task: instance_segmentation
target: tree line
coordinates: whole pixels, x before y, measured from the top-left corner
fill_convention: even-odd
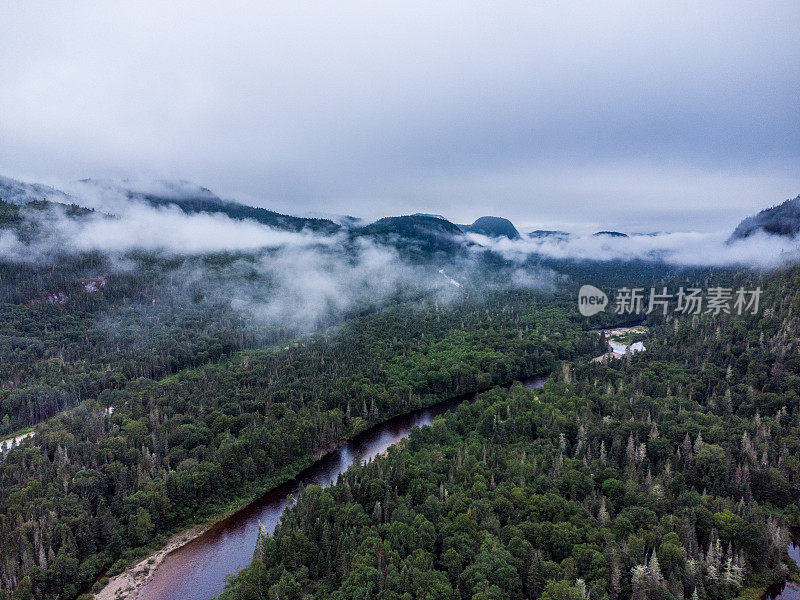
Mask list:
[[[126,566],[138,548],[162,541],[167,533],[210,516],[229,503],[267,489],[287,479],[330,448],[376,422],[450,396],[488,388],[524,376],[550,370],[562,360],[598,352],[596,336],[583,334],[581,325],[559,296],[534,292],[500,292],[445,307],[432,302],[417,306],[400,306],[350,320],[337,329],[273,348],[226,354],[216,361],[157,380],[136,377],[121,387],[102,390],[98,396],[39,425],[33,438],[0,459],[0,541],[4,551],[0,563],[0,598],[72,599]]]
[[[800,525],[800,268],[771,276],[760,315],[680,317],[653,322],[646,352],[606,363],[563,363],[540,392],[518,386],[487,392],[426,428],[415,430],[407,441],[366,465],[349,469],[332,488],[306,487],[273,534],[261,531],[253,563],[230,581],[220,600],[295,599],[367,600],[434,599],[659,600],[753,597],[757,589],[789,575],[788,527]]]

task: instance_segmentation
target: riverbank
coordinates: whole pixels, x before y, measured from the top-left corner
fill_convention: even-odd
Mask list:
[[[172,536],[165,545],[122,573],[110,579],[108,584],[99,592],[95,596],[95,600],[118,600],[135,598],[142,586],[146,584],[152,577],[156,569],[171,552],[195,539],[206,531],[213,523],[203,526],[197,526]]]
[[[742,589],[734,600],[794,600],[800,597],[800,578],[793,576],[783,581],[764,587],[750,587]]]
[[[331,443],[317,450],[314,454],[299,459],[279,472],[253,486],[222,508],[208,508],[206,512],[211,512],[207,521],[202,524],[195,524],[171,536],[162,547],[144,556],[135,558],[137,562],[109,580],[107,584],[93,597],[97,600],[113,600],[118,599],[135,600],[141,597],[140,593],[152,580],[158,568],[167,557],[184,549],[193,542],[214,528],[219,528],[225,521],[234,518],[236,514],[245,511],[263,497],[293,481],[299,480],[321,462],[335,455],[346,445],[356,443],[361,438],[379,429],[389,427],[393,421],[432,410],[436,407],[447,405],[455,406],[475,396],[485,390],[469,393],[437,401],[408,413],[393,416],[372,425],[365,430],[355,432],[349,437],[341,440],[337,443]],[[524,383],[535,380],[543,382],[545,378],[541,376],[537,378],[520,378]]]
[[[152,579],[156,569],[168,555],[196,539],[220,522],[232,516],[257,499],[283,483],[296,477],[318,460],[315,456],[305,456],[277,472],[253,484],[237,498],[225,504],[220,504],[209,507],[204,512],[208,517],[181,529],[168,537],[166,542],[157,549],[134,557],[135,564],[126,568],[123,572],[110,578],[107,584],[98,592],[94,594],[95,600],[134,600],[138,595],[138,591]]]
[[[781,580],[765,585],[743,588],[735,600],[800,600],[800,527],[790,527],[790,538],[788,550],[789,560],[794,561],[794,565],[788,564],[789,572]]]
[[[4,452],[18,446],[23,440],[33,436],[35,433],[33,425],[19,430],[1,439],[0,440],[0,453]]]

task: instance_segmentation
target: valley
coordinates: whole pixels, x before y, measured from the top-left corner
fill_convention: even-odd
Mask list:
[[[385,455],[389,447],[406,439],[414,427],[430,426],[436,417],[456,409],[462,403],[474,400],[476,394],[469,394],[440,402],[429,407],[396,417],[373,427],[326,455],[292,480],[273,489],[241,509],[201,530],[191,530],[178,536],[182,541],[180,545],[169,544],[157,553],[155,562],[146,559],[132,571],[147,571],[139,576],[119,575],[95,597],[99,600],[118,598],[117,590],[121,590],[124,597],[137,598],[167,599],[180,597],[189,600],[211,600],[222,591],[227,577],[250,563],[260,530],[272,535],[283,513],[305,486],[314,485],[326,487],[335,483],[340,475],[355,462],[368,462],[376,457]],[[546,381],[546,376],[522,380],[527,389],[540,389]]]
[[[798,0],[675,2],[416,1],[212,2],[4,1],[0,18],[0,600],[800,600],[800,65]]]
[[[443,598],[492,597],[690,597],[694,592],[714,600],[759,592],[793,574],[787,532],[800,518],[791,494],[797,488],[796,421],[797,268],[789,263],[766,271],[735,265],[700,266],[651,260],[589,261],[555,257],[503,219],[483,218],[468,227],[423,214],[321,227],[271,213],[252,224],[249,211],[222,203],[201,189],[199,197],[183,201],[127,194],[131,207],[117,215],[49,204],[5,204],[0,230],[37,255],[35,262],[8,257],[0,263],[1,432],[16,443],[3,452],[0,467],[4,560],[0,562],[1,598],[170,600],[180,598],[255,600],[265,595],[316,598],[401,597],[401,589]],[[606,290],[626,286],[763,287],[764,314],[643,315],[633,324],[611,310],[583,318],[574,306],[578,283],[589,278]],[[207,218],[279,238],[259,249],[179,251],[162,247],[58,248],[61,232],[77,227],[90,238],[111,219],[135,222],[141,215],[194,225]],[[295,516],[321,489],[336,510],[316,516],[329,533]],[[508,383],[544,372],[554,374],[536,397]],[[558,515],[532,509],[523,500],[567,504]],[[637,236],[590,236],[603,244],[630,244]],[[564,546],[553,546],[551,527],[563,529]],[[552,238],[553,249],[581,238]],[[299,539],[314,539],[315,557]],[[410,522],[418,533],[395,534]]]

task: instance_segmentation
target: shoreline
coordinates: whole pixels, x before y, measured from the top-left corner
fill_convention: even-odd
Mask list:
[[[173,552],[187,545],[205,533],[214,526],[235,514],[265,494],[279,486],[297,477],[311,465],[339,447],[337,444],[334,448],[328,448],[318,457],[319,453],[299,459],[294,463],[285,467],[288,472],[274,479],[270,478],[260,485],[255,485],[248,493],[244,493],[240,498],[233,500],[203,521],[185,527],[167,537],[167,541],[158,548],[149,552],[122,572],[110,578],[108,583],[98,592],[90,592],[95,600],[136,600],[139,596],[139,590],[152,579],[158,566]],[[348,443],[345,439],[341,444]]]
[[[134,564],[128,567],[121,573],[110,578],[108,583],[99,592],[93,593],[94,600],[139,600],[141,590],[154,576],[157,569],[171,553],[191,543],[217,524],[230,517],[254,502],[263,495],[280,486],[301,476],[303,472],[330,454],[354,439],[364,432],[360,432],[351,438],[345,438],[336,443],[329,443],[309,457],[311,462],[302,466],[290,475],[278,479],[277,483],[271,483],[268,487],[234,502],[231,507],[210,517],[207,521],[190,526],[168,537],[167,542],[158,549],[150,552]]]
[[[108,583],[99,592],[93,593],[94,600],[138,600],[140,591],[154,576],[158,566],[173,552],[187,545],[201,536],[214,526],[235,514],[272,490],[296,478],[313,465],[360,435],[363,431],[349,438],[345,438],[335,443],[331,442],[300,461],[301,465],[292,470],[291,474],[281,477],[255,492],[234,501],[229,508],[213,515],[204,522],[192,525],[169,536],[166,543],[156,550],[150,552],[134,564],[128,567],[121,573],[110,578]]]
[[[139,596],[139,591],[153,576],[157,568],[169,554],[192,541],[207,531],[215,523],[211,522],[201,525],[196,525],[190,528],[172,535],[164,546],[150,553],[133,566],[127,568],[121,573],[111,578],[106,586],[94,595],[95,600],[120,600],[124,599],[133,600]]]
[[[417,411],[424,410],[443,402],[447,402],[462,396],[457,395],[439,401],[427,406],[419,408],[387,418],[352,436],[335,443],[331,442],[300,461],[301,465],[292,469],[291,473],[268,484],[252,494],[247,494],[232,503],[228,509],[217,513],[204,522],[190,526],[170,536],[162,547],[149,553],[134,564],[128,567],[121,573],[110,578],[109,582],[98,592],[93,593],[94,600],[139,600],[139,592],[154,576],[157,569],[168,555],[195,540],[215,525],[243,509],[263,495],[283,484],[299,477],[309,468],[342,446],[354,440],[373,427],[377,427],[394,418],[412,414]],[[530,377],[519,377],[511,382],[522,381],[547,375],[543,374]],[[481,394],[482,390],[464,394],[464,396]]]

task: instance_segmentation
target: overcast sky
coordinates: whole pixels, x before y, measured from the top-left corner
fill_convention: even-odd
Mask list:
[[[441,213],[459,223],[487,213],[510,217],[519,227],[611,227],[630,231],[729,229],[745,215],[800,193],[800,2],[779,2],[566,2],[266,2],[40,3],[2,2],[0,21],[0,175],[55,183],[86,177],[186,178],[221,194],[290,213],[329,212],[371,217],[420,211]]]

